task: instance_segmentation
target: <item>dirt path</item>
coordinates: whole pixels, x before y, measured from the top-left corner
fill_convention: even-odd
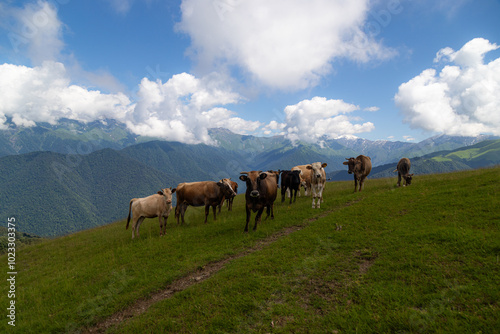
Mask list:
[[[297,225],[286,228],[264,239],[257,242],[255,246],[242,252],[219,261],[206,264],[203,268],[192,272],[185,276],[173,282],[162,290],[158,292],[153,293],[147,298],[137,300],[134,304],[127,308],[116,313],[92,327],[83,329],[82,333],[103,333],[113,326],[126,321],[131,318],[146,312],[150,306],[158,302],[171,297],[176,293],[182,291],[195,284],[197,284],[209,278],[223,268],[226,264],[235,259],[246,256],[260,250],[276,241],[280,238],[302,229],[317,220],[325,217],[335,211],[352,205],[362,200],[362,197],[347,203],[341,207],[325,211],[320,215],[307,220],[301,225]],[[336,229],[341,231],[342,225],[337,225]]]
[[[177,292],[182,291],[195,284],[202,282],[218,272],[228,263],[233,260],[253,253],[262,249],[284,236],[288,235],[305,227],[305,225],[287,227],[283,230],[272,235],[265,239],[258,241],[255,246],[245,251],[216,262],[209,263],[202,268],[191,273],[173,282],[162,290],[152,294],[147,298],[139,300],[128,308],[116,313],[92,327],[81,330],[84,333],[103,333],[111,327],[146,312],[150,306],[160,301],[171,297]],[[313,220],[321,218],[319,217]]]

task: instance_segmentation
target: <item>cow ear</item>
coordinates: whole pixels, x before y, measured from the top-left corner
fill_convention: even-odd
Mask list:
[[[158,191],[157,194],[162,195],[164,195],[163,191]]]
[[[261,173],[259,176],[259,177],[261,180],[265,179],[268,175],[265,173]]]
[[[242,181],[245,181],[246,182],[248,178],[246,175],[242,175],[238,178]]]
[[[348,165],[348,162],[346,161],[342,163],[344,164],[342,165]]]
[[[322,166],[324,169],[327,165],[327,163],[323,163]]]
[[[171,192],[172,194],[175,193],[176,189],[177,188],[172,188]]]
[[[409,174],[409,176],[413,176],[415,174],[411,173],[413,174]]]
[[[306,168],[309,169],[313,169],[311,165],[307,165]]]

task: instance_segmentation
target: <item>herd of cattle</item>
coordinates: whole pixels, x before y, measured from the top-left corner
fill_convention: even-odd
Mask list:
[[[212,206],[214,219],[216,221],[216,210],[218,206],[220,212],[222,204],[227,200],[228,210],[232,211],[232,202],[237,193],[238,184],[226,177],[218,182],[208,181],[181,183],[175,188],[166,188],[153,195],[143,198],[134,198],[130,200],[126,229],[128,229],[131,217],[133,215],[132,238],[139,235],[139,227],[145,218],[159,218],[160,230],[160,235],[166,234],[166,223],[172,209],[172,194],[176,193],[177,203],[175,210],[175,216],[179,225],[179,217],[184,225],[185,212],[188,206],[205,206],[205,224]],[[291,203],[296,201],[297,191],[300,197],[300,186],[304,187],[306,196],[312,193],[312,208],[319,208],[323,200],[323,192],[326,182],[325,168],[327,163],[317,162],[305,165],[298,165],[289,170],[269,171],[265,172],[257,171],[241,172],[239,179],[247,184],[245,196],[246,204],[246,223],[244,231],[247,232],[252,212],[256,212],[254,228],[255,231],[265,208],[268,217],[274,218],[274,204],[278,191],[278,183],[281,175],[281,201],[284,202],[287,192]],[[372,168],[371,159],[367,156],[361,155],[355,158],[348,158],[343,164],[348,166],[348,173],[354,175],[354,191],[361,191],[365,180]],[[398,187],[403,179],[403,185],[410,185],[413,174],[409,173],[411,165],[409,158],[402,158],[398,163],[394,172],[398,171]]]

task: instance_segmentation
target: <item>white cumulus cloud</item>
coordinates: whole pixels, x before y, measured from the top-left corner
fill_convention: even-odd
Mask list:
[[[407,82],[400,85],[394,100],[404,117],[404,121],[410,124],[411,128],[420,128],[428,131],[445,133],[451,135],[461,135],[472,136],[484,133],[491,133],[500,136],[500,94],[500,57],[487,63],[483,62],[486,53],[499,48],[499,46],[482,38],[476,38],[465,44],[460,50],[456,51],[448,47],[438,51],[435,59],[436,63],[445,62],[450,63],[439,71],[432,69],[426,69],[421,74]]]
[[[360,109],[355,105],[347,103],[342,100],[328,100],[323,97],[315,97],[310,100],[304,100],[295,105],[290,105],[285,108],[286,119],[285,136],[290,140],[295,141],[299,140],[314,143],[320,142],[324,139],[333,139],[343,135],[352,135],[358,133],[373,131],[374,127],[373,123],[367,122],[361,124],[352,122],[360,120],[358,117],[350,117],[346,115]]]
[[[127,96],[121,93],[115,94],[104,94],[97,90],[89,90],[85,88],[71,83],[63,63],[47,61],[40,66],[30,67],[7,64],[0,65],[0,119],[2,123],[0,127],[5,128],[5,122],[9,116],[17,126],[34,126],[36,122],[48,122],[54,125],[60,118],[68,118],[86,122],[94,120],[107,118],[124,119],[132,107],[131,102]]]
[[[153,82],[146,78],[142,79],[138,93],[139,100],[127,123],[128,127],[137,134],[148,136],[160,137],[169,140],[193,144],[198,143],[215,144],[208,134],[208,128],[223,127],[238,133],[252,132],[263,124],[259,122],[247,121],[235,116],[235,113],[223,107],[225,105],[239,102],[242,98],[231,90],[218,75],[208,76],[200,79],[188,73],[183,73],[172,76],[165,84],[158,80]]]
[[[223,64],[231,66],[236,65],[258,82],[270,87],[281,89],[301,89],[315,85],[325,75],[332,71],[331,61],[343,57],[362,62],[372,59],[385,59],[393,56],[394,52],[375,41],[373,37],[364,32],[363,28],[368,16],[369,0],[316,0],[312,1],[294,0],[254,0],[250,1],[230,0],[183,0],[181,5],[182,19],[178,26],[179,30],[189,34],[192,42],[192,53],[197,59],[202,68],[210,68]]]

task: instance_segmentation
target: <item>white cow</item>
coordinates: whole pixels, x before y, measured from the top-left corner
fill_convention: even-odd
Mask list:
[[[312,208],[320,208],[320,202],[323,202],[323,195],[322,195],[326,182],[326,174],[324,169],[327,165],[327,163],[316,162],[306,166],[310,173],[310,180],[312,195]],[[315,201],[317,203],[315,206]]]
[[[134,230],[139,238],[139,227],[145,218],[152,218],[159,217],[160,231],[160,236],[166,233],[166,226],[167,220],[172,208],[172,194],[175,193],[176,189],[165,188],[156,194],[143,198],[134,198],[130,200],[129,207],[129,213],[128,215],[126,229],[128,229],[132,213],[133,218],[132,235],[132,239],[134,239]],[[163,223],[161,222],[163,217]]]

